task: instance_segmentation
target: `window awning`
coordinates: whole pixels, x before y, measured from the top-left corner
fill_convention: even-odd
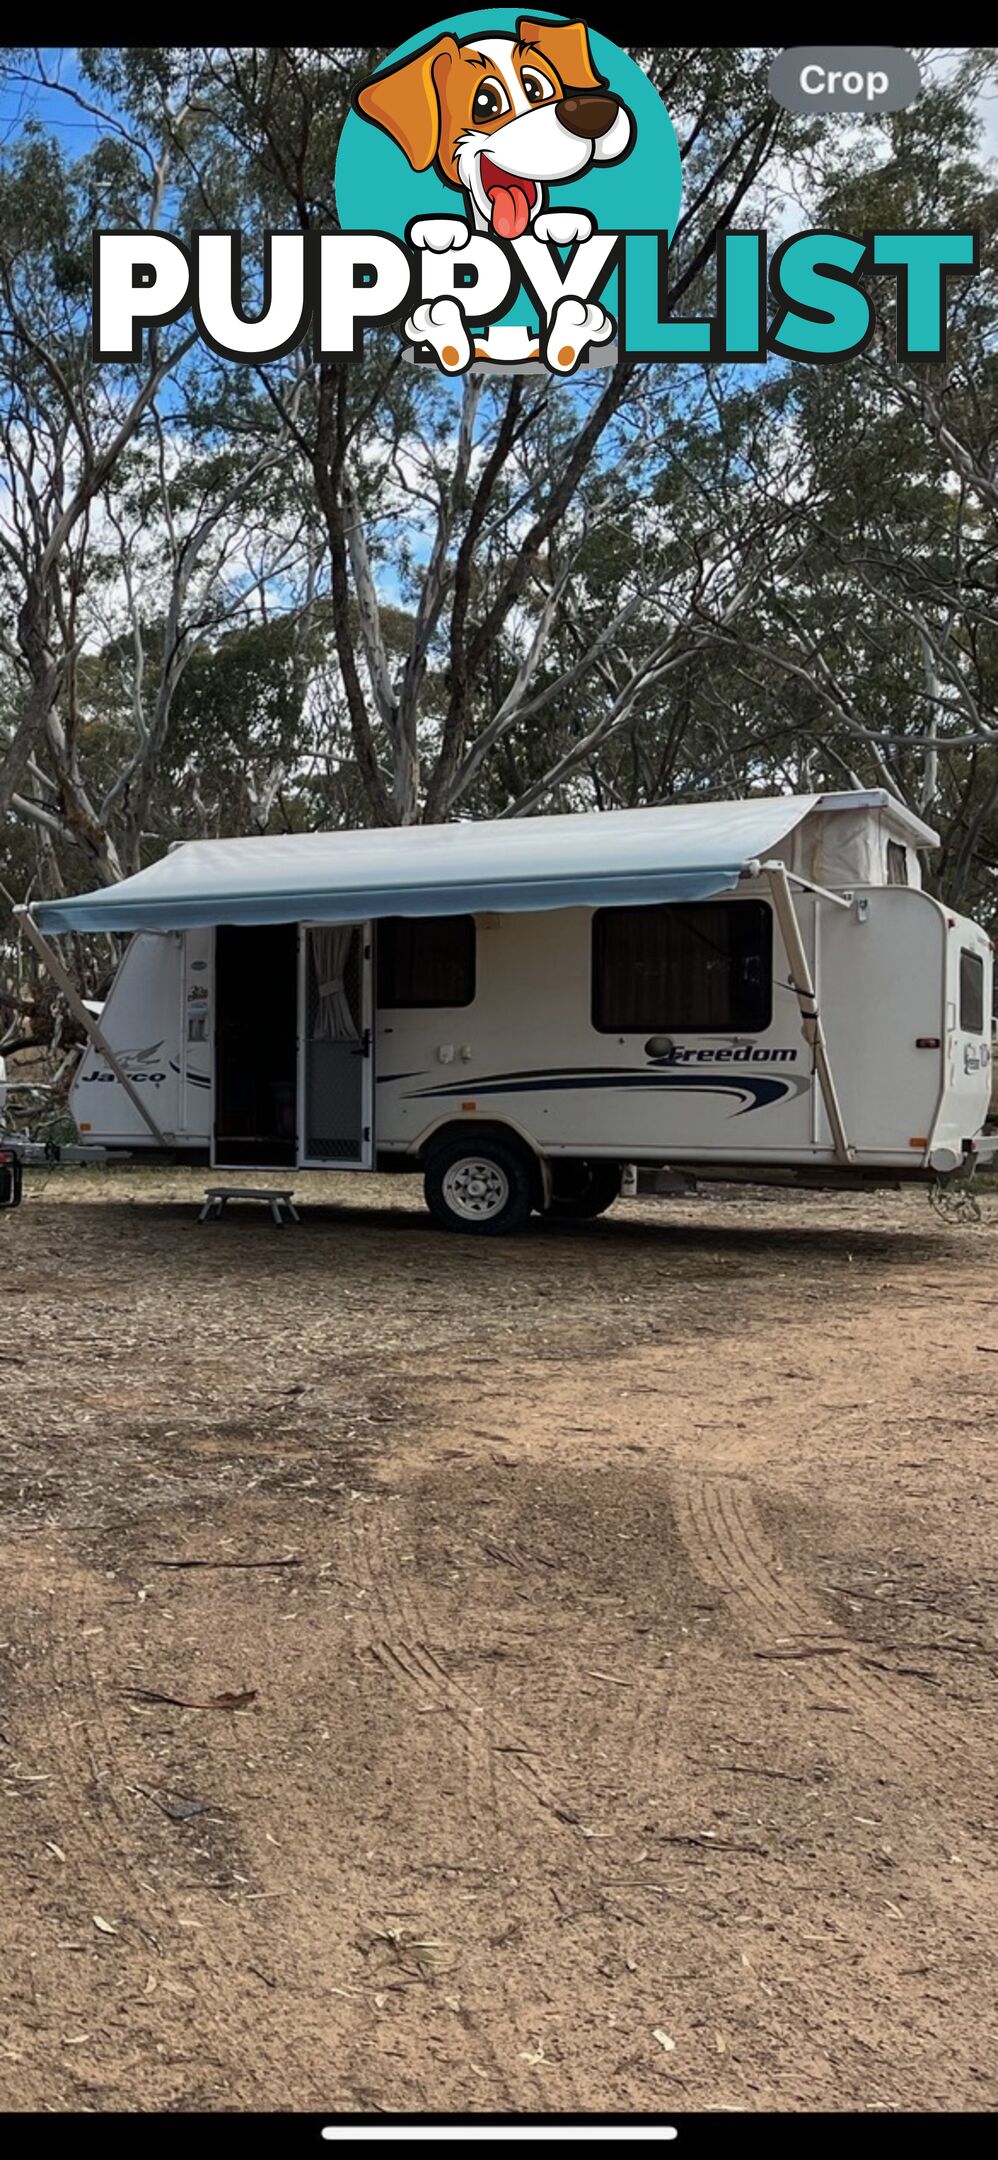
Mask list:
[[[31,917],[44,933],[186,929],[197,926],[306,921],[332,923],[378,918],[699,900],[734,887],[746,866],[775,847],[822,799],[816,794],[445,825],[194,841],[182,844],[153,865],[107,889],[33,905]]]

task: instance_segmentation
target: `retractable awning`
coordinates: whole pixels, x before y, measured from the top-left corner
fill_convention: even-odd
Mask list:
[[[378,918],[699,900],[733,887],[749,864],[771,851],[820,801],[818,794],[447,825],[193,841],[180,845],[155,864],[111,888],[33,905],[31,918],[44,933],[167,930],[209,925],[309,921],[331,923]]]

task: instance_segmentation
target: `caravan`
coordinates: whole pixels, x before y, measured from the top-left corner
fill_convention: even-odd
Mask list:
[[[990,1093],[992,954],[988,935],[922,889],[920,857],[937,835],[884,791],[856,791],[454,825],[189,842],[115,887],[22,910],[22,924],[74,1005],[90,1039],[70,1102],[83,1143],[113,1154],[201,1161],[221,1170],[316,1168],[421,1172],[430,1209],[441,1225],[481,1235],[516,1229],[531,1212],[592,1217],[659,1170],[833,1184],[950,1176],[991,1158],[998,1142],[983,1133]],[[49,938],[68,931],[133,933],[100,1019],[82,1006]]]

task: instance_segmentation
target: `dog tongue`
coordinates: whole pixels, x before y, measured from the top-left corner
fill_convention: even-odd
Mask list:
[[[517,186],[497,186],[490,190],[493,223],[496,231],[504,240],[515,240],[526,230],[529,216],[529,200],[524,190]]]

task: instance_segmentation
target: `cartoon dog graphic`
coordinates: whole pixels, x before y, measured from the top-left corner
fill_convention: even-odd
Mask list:
[[[632,115],[595,69],[583,21],[554,24],[521,17],[516,36],[484,32],[460,42],[449,32],[365,83],[355,95],[355,109],[396,141],[414,171],[436,170],[443,181],[464,193],[466,216],[416,219],[409,232],[414,245],[440,251],[466,246],[471,229],[509,241],[528,233],[563,247],[589,238],[595,223],[582,209],[546,207],[550,188],[584,175],[592,165],[617,163],[629,153],[636,133]],[[560,373],[571,372],[585,346],[606,342],[614,333],[614,321],[599,304],[566,295],[558,302],[547,328],[544,359]],[[472,357],[465,319],[457,300],[444,298],[421,303],[405,323],[406,335],[418,344],[430,344],[445,372],[459,372]],[[539,342],[527,332],[506,328],[475,344],[475,357],[512,362],[539,357]]]

